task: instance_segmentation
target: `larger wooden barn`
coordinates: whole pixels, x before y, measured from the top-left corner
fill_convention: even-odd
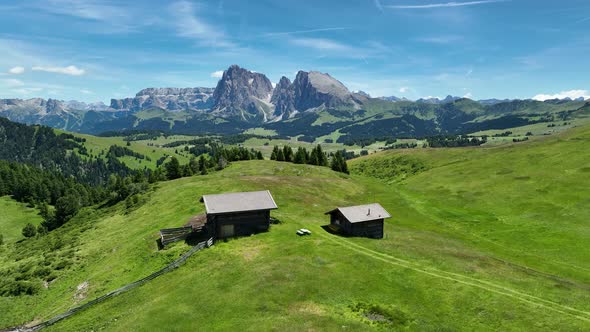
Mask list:
[[[270,211],[278,208],[270,192],[266,190],[267,191],[243,192],[209,195],[202,196],[201,200],[205,205],[207,216],[207,222],[206,226],[210,233],[217,238],[223,238],[248,235],[269,230],[270,224]]]
[[[330,226],[336,229],[345,235],[375,238],[383,238],[383,233],[384,219],[392,217],[379,203],[373,203],[373,204],[345,207],[339,207],[324,214],[330,214]]]

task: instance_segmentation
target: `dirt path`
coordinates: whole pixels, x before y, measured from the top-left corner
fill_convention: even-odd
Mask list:
[[[590,312],[581,310],[528,294],[491,282],[460,274],[441,270],[434,268],[423,266],[419,264],[370,249],[347,240],[343,238],[322,233],[322,230],[318,229],[316,234],[330,241],[359,253],[389,264],[405,268],[437,278],[444,279],[485,290],[493,293],[505,296],[530,304],[585,321],[590,323]]]

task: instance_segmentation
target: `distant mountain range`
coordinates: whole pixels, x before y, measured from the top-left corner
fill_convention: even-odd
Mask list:
[[[451,95],[443,99],[431,98],[412,101],[394,96],[375,98],[361,91],[351,92],[339,81],[326,73],[299,71],[292,82],[286,77],[282,77],[275,87],[265,75],[233,65],[226,70],[215,88],[200,87],[192,88],[149,88],[141,90],[133,97],[121,99],[112,99],[109,106],[102,103],[87,103],[36,98],[26,100],[16,99],[0,99],[0,115],[11,120],[31,124],[42,124],[65,130],[96,134],[106,131],[138,130],[147,129],[191,134],[206,133],[240,133],[249,128],[262,127],[274,130],[280,135],[297,136],[305,141],[328,135],[342,141],[380,136],[401,137],[467,132],[488,129],[501,129],[575,114],[588,109],[588,104],[583,99],[551,100],[546,101],[494,99],[476,101]]]

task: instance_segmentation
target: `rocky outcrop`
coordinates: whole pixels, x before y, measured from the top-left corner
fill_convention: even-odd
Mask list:
[[[156,108],[164,109],[170,111],[200,110],[209,109],[212,105],[213,88],[206,88],[198,87],[196,88],[150,88],[144,89],[138,92],[135,97],[131,98],[117,99],[111,99],[110,107],[115,110],[121,110],[135,112],[147,109]]]
[[[272,118],[274,107],[270,102],[271,96],[273,89],[272,84],[268,78],[262,74],[249,71],[236,65],[232,65],[226,70],[218,83],[213,96],[214,104],[213,108],[215,113],[223,117],[250,122],[264,122],[268,121]]]
[[[357,106],[350,91],[339,81],[327,74],[314,71],[309,72],[299,71],[293,83],[294,97],[294,105],[296,110],[301,111],[322,106],[330,108],[341,107],[347,106],[352,107]]]
[[[295,112],[294,99],[294,87],[291,82],[287,77],[283,76],[275,87],[271,98],[271,102],[275,107],[274,116],[279,119],[284,119],[288,118]]]

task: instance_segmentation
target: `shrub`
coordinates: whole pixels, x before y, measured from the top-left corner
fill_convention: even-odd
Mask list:
[[[37,230],[35,226],[33,224],[29,223],[23,228],[22,233],[23,235],[28,238],[33,237],[37,234]]]
[[[28,281],[9,281],[0,286],[0,295],[5,296],[35,295],[40,291],[41,286],[37,283],[32,282]]]

